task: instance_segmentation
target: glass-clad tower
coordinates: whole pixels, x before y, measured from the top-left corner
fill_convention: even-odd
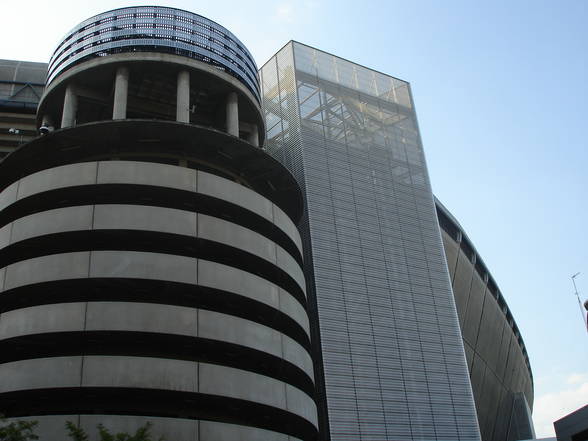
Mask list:
[[[306,247],[307,276],[316,366],[321,433],[332,440],[479,440],[480,436],[460,331],[436,216],[435,207],[408,83],[296,42],[290,42],[261,68],[263,105],[267,128],[266,150],[292,171],[302,188],[306,199],[306,210],[301,228]]]

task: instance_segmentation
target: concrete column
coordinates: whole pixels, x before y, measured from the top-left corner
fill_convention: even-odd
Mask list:
[[[47,126],[53,126],[53,121],[52,117],[48,114],[44,114],[42,120],[42,125]]]
[[[258,147],[259,147],[259,140],[258,127],[255,123],[251,125],[251,130],[249,134],[248,140],[253,146]]]
[[[54,130],[54,126],[53,119],[49,114],[45,114],[42,119],[41,126],[41,127],[45,127],[49,130],[47,131],[52,131]]]
[[[188,71],[183,70],[178,73],[177,84],[176,118],[177,122],[189,123],[190,121],[189,109],[190,101],[190,75]]]
[[[129,72],[128,68],[123,66],[118,68],[116,73],[114,93],[113,116],[113,120],[126,119],[128,94],[128,84]]]
[[[75,93],[73,85],[69,84],[66,89],[65,93],[63,111],[62,115],[61,128],[71,127],[74,126],[77,112],[77,96]]]
[[[227,133],[234,136],[239,137],[239,121],[238,102],[238,98],[236,92],[230,92],[227,98],[226,109],[226,121]]]

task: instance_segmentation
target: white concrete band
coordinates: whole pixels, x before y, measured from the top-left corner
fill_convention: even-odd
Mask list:
[[[278,227],[294,242],[302,256],[302,245],[300,235],[294,223],[278,206],[249,188],[228,179],[205,172],[177,166],[144,162],[126,161],[101,161],[66,165],[37,172],[23,178],[7,187],[0,194],[0,210],[4,209],[18,200],[43,192],[68,187],[97,184],[125,184],[148,185],[171,188],[200,193],[228,202],[258,214]]]

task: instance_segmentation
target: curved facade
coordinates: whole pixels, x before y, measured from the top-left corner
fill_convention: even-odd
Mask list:
[[[148,51],[107,51],[94,41],[92,57],[76,48],[83,33],[103,24],[135,30],[149,22],[155,30],[170,20],[183,20],[197,32],[196,15],[167,8],[134,8],[108,12],[82,23],[60,44],[51,62],[48,86],[41,100],[38,122],[47,134],[19,148],[0,164],[0,411],[12,418],[39,420],[41,441],[63,440],[65,420],[76,422],[92,433],[100,422],[113,432],[132,431],[151,420],[154,434],[170,440],[314,440],[317,435],[317,414],[301,240],[295,225],[301,215],[302,196],[293,176],[259,148],[263,124],[259,104],[248,81],[181,52],[184,46],[156,33]],[[241,43],[216,23],[208,31],[221,33],[247,54]]]
[[[57,75],[74,65],[89,59],[118,53],[143,51],[148,52],[165,52],[195,59],[213,66],[234,76],[244,83],[259,101],[259,83],[257,77],[257,68],[252,56],[244,45],[228,30],[211,20],[190,12],[168,7],[148,6],[138,8],[134,7],[117,9],[94,16],[76,26],[68,33],[57,47],[49,63],[47,82],[49,85]]]
[[[481,434],[484,441],[509,441],[534,438],[533,428],[530,416],[533,403],[533,378],[525,345],[513,317],[503,296],[473,245],[457,221],[440,202],[436,201],[437,212],[457,309],[478,417]]]

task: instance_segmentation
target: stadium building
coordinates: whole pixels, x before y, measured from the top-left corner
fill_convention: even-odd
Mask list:
[[[0,163],[0,289],[0,411],[11,418],[38,420],[41,441],[63,440],[65,421],[73,421],[91,432],[99,422],[113,431],[132,431],[150,420],[155,434],[170,440],[514,440],[532,438],[533,381],[525,345],[501,292],[457,220],[433,197],[408,83],[296,42],[288,43],[258,71],[252,56],[236,37],[220,25],[190,12],[164,7],[132,7],[106,12],[78,24],[60,43],[48,64],[0,60],[0,142],[5,153],[17,149]]]

